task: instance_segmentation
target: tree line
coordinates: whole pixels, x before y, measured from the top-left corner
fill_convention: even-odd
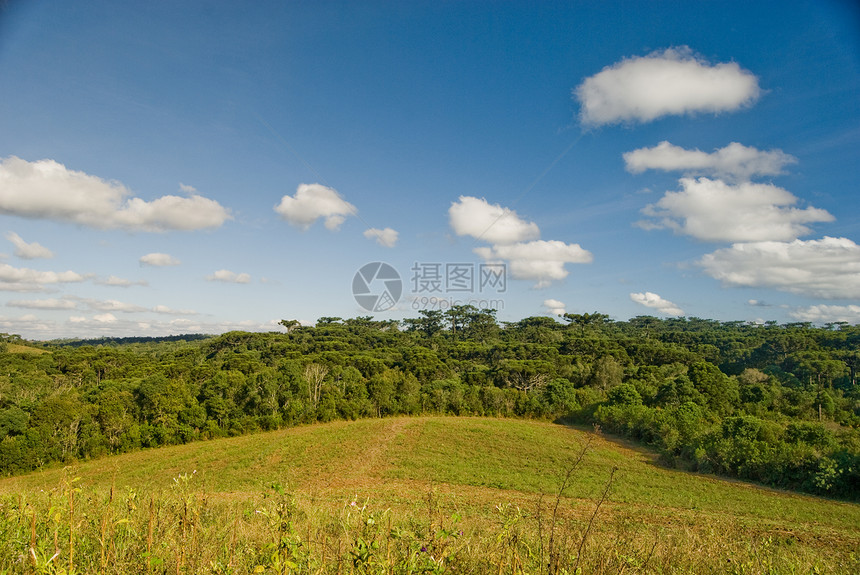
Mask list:
[[[459,305],[447,311],[424,311],[401,322],[358,318],[323,317],[311,328],[291,319],[280,322],[285,332],[261,333],[233,332],[211,337],[193,336],[159,339],[29,342],[4,334],[0,338],[0,473],[21,473],[54,463],[316,422],[397,415],[440,414],[557,419],[596,426],[653,446],[668,465],[757,481],[771,485],[849,499],[860,499],[860,393],[855,380],[860,358],[860,328],[843,323],[830,325],[722,322],[697,318],[660,319],[648,316],[613,322],[606,314],[566,314],[558,319],[532,316],[516,322],[497,322],[494,311]]]

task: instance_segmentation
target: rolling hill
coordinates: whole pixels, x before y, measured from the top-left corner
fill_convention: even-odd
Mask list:
[[[584,567],[586,572],[687,572],[856,572],[860,564],[860,506],[663,468],[651,453],[589,431],[543,422],[485,418],[424,417],[373,419],[317,425],[145,451],[71,465],[0,481],[6,534],[19,533],[0,547],[0,566],[15,567],[22,559],[43,540],[45,560],[54,551],[56,559],[108,572],[143,562],[150,571],[170,564],[169,572],[220,572],[215,567],[281,569],[289,559],[297,572],[371,572],[371,566],[396,572],[414,560],[409,545],[435,548],[445,571],[560,572]],[[569,486],[556,497],[569,471]],[[266,522],[277,512],[283,521]]]

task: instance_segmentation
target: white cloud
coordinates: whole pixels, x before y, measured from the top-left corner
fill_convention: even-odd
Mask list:
[[[61,310],[76,309],[77,303],[69,299],[64,299],[48,298],[50,299],[32,300],[11,300],[5,304],[10,307],[16,307],[28,309],[51,310]]]
[[[204,322],[182,317],[170,319],[166,321],[152,320],[124,319],[108,313],[90,317],[79,315],[70,316],[66,321],[57,321],[38,318],[31,314],[15,317],[0,317],[0,331],[19,334],[28,339],[43,340],[65,337],[92,337],[111,336],[115,337],[176,335],[196,333],[215,334],[238,330],[257,332],[266,332],[279,331],[278,320],[274,319],[267,322],[241,321]]]
[[[468,196],[461,196],[457,202],[453,202],[449,210],[449,219],[451,227],[458,236],[468,235],[492,244],[511,244],[536,239],[540,236],[540,230],[535,223],[526,221],[520,218],[516,212],[508,208],[504,208],[497,204],[489,204],[485,199]]]
[[[849,305],[845,306],[833,305],[814,305],[809,307],[796,309],[788,314],[797,320],[821,324],[827,323],[846,322],[850,324],[860,324],[860,305]]]
[[[273,209],[291,225],[306,230],[320,218],[325,218],[324,226],[331,231],[337,230],[344,221],[346,216],[355,215],[358,211],[353,205],[345,201],[336,190],[319,184],[300,184],[297,189],[295,196],[283,195],[280,204]]]
[[[765,241],[788,241],[811,232],[806,223],[833,221],[833,216],[824,210],[811,207],[803,209],[792,207],[798,200],[792,193],[773,185],[745,182],[733,185],[720,180],[703,178],[681,178],[682,191],[666,193],[657,203],[646,206],[641,212],[654,219],[638,223],[643,229],[656,229],[665,228],[706,241],[746,242]]]
[[[697,263],[707,274],[728,286],[766,287],[806,296],[829,299],[860,299],[860,247],[848,238],[823,237],[823,239],[806,241],[739,243],[703,256]]]
[[[7,285],[13,288],[16,286],[24,288],[22,291],[32,291],[29,288],[41,289],[44,285],[49,284],[74,283],[84,281],[86,277],[73,271],[58,272],[33,270],[28,268],[17,268],[5,263],[0,263],[0,285]]]
[[[219,227],[231,217],[229,211],[217,202],[193,193],[187,197],[168,195],[149,201],[131,196],[131,192],[119,182],[106,180],[80,171],[71,170],[56,161],[48,159],[31,162],[12,156],[0,161],[0,213],[22,217],[65,221],[100,229],[123,229],[134,231],[194,230]]]
[[[57,291],[56,289],[40,284],[13,282],[6,282],[0,281],[0,291],[25,293],[32,292],[48,292]]]
[[[557,316],[562,315],[566,312],[566,305],[562,302],[558,300],[552,299],[545,299],[542,305],[547,309],[547,313],[553,316]]]
[[[251,279],[250,275],[246,273],[237,273],[224,269],[217,271],[206,277],[207,280],[212,281],[218,281],[228,283],[234,283],[245,284],[250,283]]]
[[[763,151],[734,142],[711,153],[703,152],[697,149],[689,150],[673,145],[666,140],[654,147],[637,149],[623,154],[627,170],[632,173],[640,173],[648,169],[668,171],[682,171],[689,174],[703,174],[738,180],[747,180],[754,176],[781,174],[785,165],[797,162],[796,158],[779,150]]]
[[[646,307],[654,309],[665,315],[674,316],[681,316],[685,314],[678,306],[670,301],[664,299],[657,294],[650,292],[642,293],[630,293],[631,300]]]
[[[0,330],[9,333],[15,333],[27,337],[35,339],[35,337],[49,332],[52,327],[52,322],[42,320],[31,314],[26,314],[16,318],[0,317]]]
[[[538,288],[547,287],[552,281],[566,278],[569,272],[565,268],[565,263],[586,263],[592,261],[592,255],[577,244],[567,244],[561,241],[547,241],[538,239],[541,232],[535,223],[524,220],[514,211],[496,204],[490,204],[484,199],[461,195],[457,202],[453,202],[449,210],[450,225],[456,234],[461,236],[468,235],[493,245],[475,248],[474,252],[487,261],[505,263],[510,274],[514,279],[535,280]]]
[[[198,315],[197,311],[189,310],[180,310],[172,309],[167,306],[163,305],[157,305],[152,308],[153,312],[161,314],[172,315]]]
[[[681,47],[653,53],[647,56],[629,58],[605,68],[597,74],[586,79],[573,91],[581,106],[581,121],[587,125],[597,125],[636,121],[648,122],[665,115],[676,115],[699,112],[715,113],[734,110],[753,103],[761,94],[756,76],[732,62],[713,65],[693,55],[689,48]]]
[[[97,311],[132,313],[137,313],[147,311],[146,308],[137,305],[116,300],[104,300],[86,299],[82,298],[79,300],[86,304],[89,309]]]
[[[115,287],[145,286],[149,284],[144,280],[133,281],[112,275],[105,279],[99,279],[95,281],[96,284]]]
[[[380,229],[374,228],[370,228],[363,233],[365,238],[375,240],[380,245],[384,247],[395,247],[398,240],[399,234],[396,230],[389,228]]]
[[[139,258],[140,264],[154,267],[177,266],[182,262],[168,254],[162,253],[149,253]]]
[[[476,254],[488,261],[506,261],[512,277],[516,279],[535,280],[537,288],[547,287],[551,281],[566,278],[569,272],[564,267],[566,263],[588,263],[592,261],[592,254],[577,244],[568,244],[555,240],[548,241],[542,240],[520,243],[495,245],[491,247],[479,247],[474,250]]]
[[[23,259],[49,259],[54,257],[53,252],[47,248],[35,242],[31,243],[25,242],[17,233],[9,231],[5,236],[7,240],[14,244],[16,248],[15,253],[16,256]]]

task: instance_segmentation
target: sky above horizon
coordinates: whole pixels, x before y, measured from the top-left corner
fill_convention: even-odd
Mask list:
[[[280,330],[279,319],[296,319],[309,324],[324,316],[400,319],[459,303],[498,309],[498,320],[597,311],[620,321],[640,315],[760,322],[860,322],[860,7],[849,0],[758,2],[136,2],[9,1],[0,2],[0,329],[31,339]]]

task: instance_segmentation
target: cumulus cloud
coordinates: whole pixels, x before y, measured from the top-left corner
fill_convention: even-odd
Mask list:
[[[137,313],[147,311],[147,309],[141,306],[116,300],[100,300],[81,298],[80,300],[91,310],[99,311],[125,313]]]
[[[563,315],[566,311],[566,305],[562,302],[558,300],[552,299],[545,299],[542,305],[546,308],[548,314],[554,316],[558,316]]]
[[[492,244],[511,244],[539,238],[540,230],[535,223],[521,219],[516,212],[508,208],[504,208],[497,204],[491,204],[484,199],[467,196],[461,196],[457,202],[453,202],[449,210],[449,218],[450,224],[455,233],[461,236],[468,235]]]
[[[535,241],[512,244],[501,244],[490,247],[479,247],[474,250],[476,254],[488,261],[506,261],[512,277],[516,279],[533,280],[537,282],[535,287],[541,288],[546,287],[554,280],[564,279],[569,273],[564,267],[566,263],[588,263],[592,261],[592,254],[577,244],[569,244],[555,240],[535,240]]]
[[[628,171],[635,174],[650,169],[666,171],[680,171],[690,174],[702,174],[737,180],[748,180],[755,176],[781,174],[785,165],[797,162],[796,158],[779,150],[763,151],[734,142],[711,153],[703,152],[697,149],[688,150],[672,144],[664,140],[655,147],[638,149],[622,154]]]
[[[140,265],[143,265],[156,267],[175,266],[179,265],[181,262],[168,254],[162,253],[149,253],[139,258]]]
[[[17,268],[5,263],[0,263],[0,290],[13,291],[40,291],[47,285],[69,283],[83,282],[87,277],[72,271],[59,272],[34,270],[27,268]]]
[[[170,308],[164,305],[156,305],[150,310],[156,313],[170,315],[198,315],[197,311],[191,310],[179,310]]]
[[[15,255],[20,258],[25,259],[49,259],[55,257],[52,251],[36,242],[30,243],[25,242],[17,233],[9,231],[4,237],[15,245]]]
[[[249,320],[239,321],[206,322],[186,317],[169,318],[163,315],[164,320],[143,320],[110,314],[99,314],[93,317],[82,315],[73,315],[62,321],[40,318],[32,314],[27,314],[19,317],[0,317],[0,331],[19,334],[28,339],[44,340],[65,337],[87,337],[112,336],[117,337],[140,336],[160,336],[196,333],[215,334],[238,330],[256,332],[266,332],[279,331],[278,319],[261,322]]]
[[[398,240],[399,234],[396,230],[389,228],[380,229],[374,228],[370,228],[363,233],[365,238],[375,240],[380,246],[394,248]]]
[[[15,307],[28,309],[49,310],[67,310],[77,308],[77,303],[69,299],[64,299],[48,298],[50,299],[32,300],[11,300],[5,304],[10,307]]]
[[[685,314],[678,306],[670,301],[664,299],[657,294],[650,292],[643,292],[641,293],[631,293],[629,298],[633,301],[646,307],[654,309],[665,315],[674,316],[681,316]]]
[[[145,286],[149,284],[144,280],[139,280],[135,281],[111,275],[107,278],[95,280],[95,283],[102,285],[113,287],[120,287]]]
[[[56,161],[48,159],[31,162],[12,156],[0,161],[0,213],[22,217],[70,222],[99,229],[120,229],[157,232],[172,230],[194,230],[219,227],[231,217],[229,211],[217,202],[192,192],[186,197],[168,195],[149,201],[132,196],[130,191],[119,182],[106,180],[80,171],[71,170]]]
[[[845,306],[833,305],[814,305],[809,307],[796,309],[789,313],[790,316],[800,321],[822,324],[827,323],[831,323],[846,322],[850,324],[860,324],[860,305],[849,305]]]
[[[319,219],[323,217],[325,227],[332,231],[337,230],[344,221],[346,217],[357,213],[356,207],[345,201],[336,190],[319,184],[300,184],[294,196],[285,195],[274,209],[284,219],[290,224],[303,230],[307,229]]]
[[[665,228],[706,241],[748,242],[767,241],[789,241],[812,231],[804,224],[833,221],[833,216],[824,210],[811,207],[803,209],[792,207],[798,200],[792,193],[773,185],[745,182],[734,185],[723,181],[703,178],[681,178],[682,191],[668,192],[655,204],[650,204],[641,211],[652,219],[637,223],[645,229],[656,229]]]
[[[237,273],[224,269],[217,271],[206,277],[207,280],[212,281],[218,281],[228,283],[234,283],[245,284],[250,283],[251,279],[250,275],[246,273]]]
[[[827,299],[860,299],[860,247],[848,238],[825,237],[819,240],[783,242],[772,241],[748,243],[739,243],[703,256],[697,263],[710,276],[721,281],[726,286],[766,287],[806,296]]]
[[[626,122],[648,122],[666,115],[677,115],[700,112],[716,113],[735,110],[753,103],[761,93],[756,76],[733,62],[712,64],[693,55],[689,48],[681,47],[653,53],[647,56],[625,59],[584,80],[573,92],[581,105],[581,121],[587,125],[599,125]]]
[[[45,335],[50,333],[52,327],[52,323],[38,318],[32,314],[26,314],[16,318],[0,317],[0,329],[5,332],[10,333],[17,333],[28,339],[45,339]]]

